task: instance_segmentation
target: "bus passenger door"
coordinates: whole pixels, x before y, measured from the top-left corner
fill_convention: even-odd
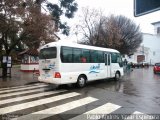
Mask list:
[[[107,53],[105,53],[105,58],[104,56],[105,60],[105,76],[106,78],[111,77],[111,54]]]

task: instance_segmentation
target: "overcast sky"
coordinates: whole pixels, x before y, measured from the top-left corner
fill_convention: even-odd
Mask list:
[[[75,24],[73,23],[77,23],[79,18],[78,18],[81,13],[81,8],[84,7],[89,7],[90,9],[94,8],[103,11],[103,13],[106,17],[107,16],[111,14],[118,15],[123,15],[133,20],[139,25],[140,25],[142,32],[147,33],[154,33],[154,27],[150,24],[154,22],[160,21],[160,10],[156,12],[155,12],[145,15],[138,17],[134,17],[134,0],[76,0],[76,1],[78,4],[78,11],[76,13],[74,18],[69,20],[68,22],[71,26]],[[53,0],[49,0],[51,1]]]

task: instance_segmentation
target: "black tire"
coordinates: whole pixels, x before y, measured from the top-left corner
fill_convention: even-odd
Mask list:
[[[77,86],[78,88],[82,88],[86,86],[86,80],[87,80],[85,76],[81,75],[80,75],[77,80]]]
[[[67,84],[67,87],[70,88],[74,88],[75,86],[75,84],[71,83],[73,84]]]
[[[117,82],[120,78],[120,73],[118,72],[115,73],[115,78],[114,78]]]

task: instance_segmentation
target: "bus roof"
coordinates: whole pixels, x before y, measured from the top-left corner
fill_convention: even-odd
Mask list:
[[[49,47],[58,46],[65,46],[72,47],[81,48],[90,49],[99,50],[113,52],[119,53],[120,52],[114,49],[109,48],[97,47],[88,45],[84,45],[70,42],[63,42],[65,41],[61,42],[63,41],[59,41],[57,42],[52,42],[45,45],[40,48],[41,49]]]

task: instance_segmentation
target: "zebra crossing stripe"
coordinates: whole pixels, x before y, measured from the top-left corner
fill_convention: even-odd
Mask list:
[[[132,112],[134,113],[130,115],[123,120],[136,119],[142,119],[143,117],[148,118],[146,117],[151,118],[151,116],[138,111],[134,111],[136,112]]]
[[[11,93],[4,94],[0,95],[0,98],[8,97],[16,95],[20,95],[28,93],[37,92],[43,92],[44,90],[44,88],[39,87],[41,88],[37,87],[37,89],[24,91]]]
[[[0,105],[14,102],[25,100],[34,98],[43,96],[52,95],[58,93],[68,91],[66,90],[61,90],[59,91],[53,91],[38,93],[34,94],[21,97],[18,97],[5,100],[0,100]]]
[[[22,88],[11,89],[7,90],[0,91],[0,93],[12,92],[16,91],[23,90],[31,89],[39,87],[44,87],[48,85],[37,85],[39,86],[34,86]]]
[[[90,119],[91,116],[92,118],[92,115],[99,114],[104,115],[102,114],[106,115],[104,114],[109,114],[114,111],[120,108],[121,106],[114,104],[110,103],[106,103],[108,104],[105,104],[101,106],[89,111],[84,113],[81,115],[75,117],[69,120],[85,120]]]
[[[12,119],[15,120],[19,120],[23,119],[28,120],[32,120],[30,119],[36,120],[43,119],[49,117],[53,115],[62,113],[75,108],[85,105],[98,100],[98,99],[91,97],[87,97],[77,100],[67,103],[54,107],[40,111],[36,112],[26,115],[22,116],[18,118]]]
[[[31,101],[31,102],[24,103],[20,104],[7,107],[1,108],[0,110],[0,114],[5,114],[16,111],[21,110],[28,108],[37,106],[53,102],[64,99],[80,95],[80,93],[72,92],[70,93],[56,96],[43,99]]]
[[[43,83],[36,83],[34,84],[26,85],[16,86],[12,87],[0,88],[0,91],[4,90],[13,89],[26,87],[34,86],[43,85],[47,85]]]
[[[132,114],[145,114],[138,111],[136,111]]]

